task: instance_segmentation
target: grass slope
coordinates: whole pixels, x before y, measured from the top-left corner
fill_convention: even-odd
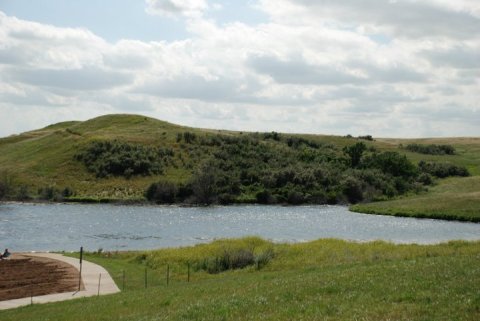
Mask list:
[[[0,169],[6,170],[13,175],[16,183],[26,185],[33,192],[42,187],[53,186],[62,189],[66,187],[73,188],[80,197],[124,199],[135,198],[141,198],[146,187],[159,177],[140,177],[129,180],[122,178],[98,179],[86,170],[84,166],[74,159],[74,155],[91,141],[98,140],[111,140],[115,139],[149,145],[159,145],[174,146],[176,134],[189,129],[150,118],[132,115],[107,115],[83,122],[70,122],[53,125],[40,130],[29,132],[16,136],[0,139]],[[180,180],[189,175],[187,170],[170,171],[166,174]]]
[[[138,115],[107,115],[82,122],[65,122],[52,125],[42,129],[0,139],[0,173],[8,172],[13,178],[16,186],[25,185],[31,195],[35,195],[40,188],[51,187],[61,190],[67,187],[75,191],[75,196],[79,199],[93,199],[141,200],[147,187],[152,183],[165,178],[177,183],[185,182],[190,178],[194,170],[212,151],[214,147],[195,145],[186,145],[182,142],[177,142],[177,135],[188,131],[200,137],[205,137],[218,134],[236,136],[246,135],[246,133],[227,131],[189,128]],[[428,161],[447,162],[466,167],[474,177],[457,179],[438,180],[438,186],[433,186],[428,193],[389,201],[355,206],[352,210],[370,213],[480,221],[480,204],[478,176],[480,175],[480,138],[408,139],[377,139],[372,142],[364,142],[369,146],[375,147],[379,151],[396,151],[406,155],[414,163],[423,160]],[[74,155],[87,146],[91,141],[113,139],[150,146],[169,148],[175,151],[175,156],[170,165],[166,166],[163,175],[145,176],[136,176],[129,179],[121,177],[99,178],[87,171],[82,163],[74,159]],[[457,154],[440,156],[419,154],[408,151],[402,147],[412,143],[425,144],[449,144],[455,147]],[[356,143],[355,139],[336,136],[312,135],[294,135],[320,143],[335,145],[340,154],[342,147]],[[244,191],[246,200],[254,198],[248,191]],[[277,144],[271,140],[267,144]]]
[[[360,244],[335,240],[324,240],[294,245],[270,244],[276,253],[274,259],[260,271],[250,268],[211,275],[197,272],[192,274],[191,283],[186,282],[185,260],[198,258],[232,246],[256,245],[260,247],[268,245],[264,240],[250,239],[219,241],[210,244],[178,249],[170,249],[141,253],[109,253],[91,255],[86,258],[106,266],[121,288],[122,284],[122,271],[126,270],[127,288],[120,294],[45,305],[35,305],[8,311],[0,311],[1,320],[236,320],[478,320],[480,316],[480,270],[477,263],[480,256],[480,243],[452,242],[445,244],[427,246],[411,245],[394,245],[382,242]],[[145,266],[156,263],[155,269],[148,269],[149,284],[145,290],[143,278]],[[169,262],[173,278],[168,287],[165,283],[165,266]]]
[[[433,187],[428,193],[421,194],[389,201],[352,205],[351,210],[364,213],[400,216],[404,216],[441,219],[480,222],[480,176],[475,176],[466,178],[452,178],[441,181],[438,185]]]

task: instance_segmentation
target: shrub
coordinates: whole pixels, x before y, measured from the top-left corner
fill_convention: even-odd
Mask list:
[[[420,161],[418,165],[421,171],[437,177],[439,178],[443,178],[451,176],[458,176],[465,177],[470,175],[468,171],[465,167],[459,166],[449,163],[444,163],[430,162]]]
[[[423,184],[424,185],[432,185],[433,183],[433,177],[429,173],[423,172],[418,176],[417,181]]]
[[[274,258],[275,254],[273,248],[269,248],[267,249],[255,257],[255,263],[257,267],[257,269],[260,269],[266,265]]]
[[[253,249],[249,248],[225,248],[220,254],[216,256],[197,261],[194,265],[194,270],[203,270],[209,273],[214,274],[229,270],[242,269],[251,266],[255,266],[259,269],[266,265],[274,258],[275,254],[273,249],[269,247],[259,254],[255,256]]]
[[[341,184],[343,193],[347,198],[349,202],[354,204],[359,202],[363,200],[363,191],[362,182],[358,179],[349,175],[342,180]]]
[[[215,257],[205,259],[201,262],[197,262],[195,269],[200,270],[204,270],[211,274],[218,273],[229,270],[245,268],[246,267],[255,264],[255,257],[253,251],[249,249],[225,249],[221,254]]]
[[[195,133],[188,132],[184,132],[183,134],[183,138],[185,142],[185,143],[190,144],[196,141],[196,137],[197,138]]]
[[[29,193],[28,188],[29,187],[25,185],[21,185],[17,193],[16,198],[19,201],[24,201],[31,200],[32,198]]]
[[[367,135],[363,136],[358,136],[358,139],[370,141],[373,141],[374,140],[372,136],[370,135]]]
[[[0,181],[0,200],[2,200],[6,195],[8,190],[6,184],[4,182]]]
[[[353,145],[344,147],[343,151],[346,156],[348,156],[349,160],[350,167],[354,168],[357,167],[360,163],[361,158],[367,147],[363,142],[360,142]]]
[[[455,149],[453,146],[449,145],[440,145],[432,144],[428,145],[414,144],[410,144],[406,146],[406,149],[410,151],[423,154],[438,155],[454,155],[455,153]]]
[[[155,202],[159,204],[171,204],[176,201],[177,191],[177,187],[174,183],[167,181],[159,181],[161,182],[154,183],[150,185],[145,194],[147,200]]]
[[[288,193],[287,202],[290,204],[295,205],[303,204],[305,199],[303,193],[300,192],[295,190],[293,190]]]
[[[14,180],[12,175],[7,171],[4,171],[0,172],[0,200],[1,200],[8,196],[12,192],[14,184]]]
[[[41,188],[38,191],[38,197],[40,200],[53,201],[59,201],[63,200],[63,198],[60,191],[54,187],[50,186],[45,187]]]
[[[387,151],[382,153],[376,153],[372,155],[365,160],[363,166],[367,168],[376,168],[380,169],[383,173],[389,174],[396,177],[401,177],[405,179],[416,177],[418,173],[414,165],[409,161],[405,155],[401,155],[396,152]]]
[[[274,198],[268,190],[264,190],[257,192],[256,197],[256,199],[257,203],[262,204],[270,204],[274,203],[275,199]]]
[[[63,198],[70,197],[74,195],[74,191],[71,188],[67,187],[62,190],[61,194]]]
[[[92,142],[86,149],[75,156],[76,159],[83,162],[89,171],[95,173],[97,177],[122,176],[129,178],[133,175],[149,175],[162,173],[162,160],[174,154],[162,149],[157,149],[136,144],[122,143],[124,142],[114,141],[100,141]]]
[[[195,203],[205,205],[209,205],[215,202],[218,195],[216,170],[212,164],[205,164],[196,172],[192,178],[191,183],[194,199]]]

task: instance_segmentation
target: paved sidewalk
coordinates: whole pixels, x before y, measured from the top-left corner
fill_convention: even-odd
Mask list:
[[[84,297],[116,293],[120,291],[107,271],[102,267],[87,261],[83,260],[82,269],[82,281],[85,289],[78,292],[69,292],[54,294],[33,297],[33,301],[31,297],[4,301],[0,301],[0,310],[9,309],[31,304],[32,300],[34,305],[35,304],[61,301]],[[44,257],[65,262],[73,266],[79,271],[79,259],[64,256],[59,254],[51,253],[26,253],[22,255],[29,256]],[[100,278],[100,292],[98,292],[99,280]]]

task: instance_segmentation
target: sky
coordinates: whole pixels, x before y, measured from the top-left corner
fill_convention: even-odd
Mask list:
[[[0,138],[67,120],[85,120],[106,114],[121,113],[140,114],[186,126],[247,131],[267,131],[383,137],[431,137],[480,136],[480,0],[255,0],[237,1],[192,0],[0,0]]]

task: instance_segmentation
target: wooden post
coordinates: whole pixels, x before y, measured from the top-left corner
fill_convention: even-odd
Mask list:
[[[145,288],[146,290],[148,285],[147,282],[147,267],[145,267],[145,273],[144,280],[145,278],[144,282],[145,284]]]
[[[83,246],[81,246],[80,251],[79,266],[80,264],[79,269],[79,276],[78,291],[82,290],[81,289],[81,281],[82,269],[83,253]]]
[[[101,273],[99,274],[98,289],[97,296],[99,296],[100,292],[101,277]]]
[[[169,266],[167,263],[167,268],[166,279],[167,287],[169,284]]]
[[[31,301],[31,305],[33,305],[33,293],[34,285],[32,280],[30,281],[30,285]]]
[[[123,270],[122,283],[122,291],[125,291],[125,270]]]

